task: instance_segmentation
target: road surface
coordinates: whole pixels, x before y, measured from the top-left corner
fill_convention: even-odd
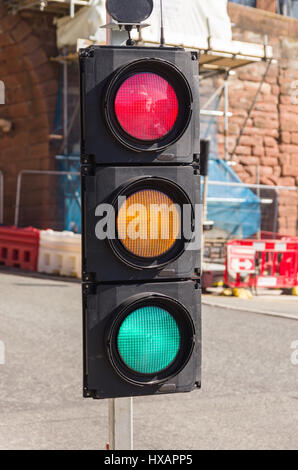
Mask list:
[[[298,366],[291,363],[291,344],[298,339],[298,322],[292,319],[278,318],[205,305],[203,311],[203,387],[201,391],[180,395],[139,398],[134,400],[135,449],[188,449],[298,449]],[[0,449],[104,449],[108,438],[107,401],[82,400],[81,333],[81,300],[79,283],[8,274],[0,271],[0,344],[5,345],[5,364],[0,365]]]

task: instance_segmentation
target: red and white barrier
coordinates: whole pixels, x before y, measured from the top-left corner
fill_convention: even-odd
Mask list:
[[[36,271],[41,273],[54,274],[81,278],[81,235],[66,231],[62,232],[58,232],[51,230],[40,230],[33,228],[0,227],[0,265],[11,267],[19,268],[23,270]]]
[[[298,238],[284,237],[278,240],[234,240],[227,243],[227,253],[225,277],[226,284],[231,287],[242,287],[246,288],[251,287],[280,288],[289,289],[298,286]]]
[[[30,271],[36,271],[37,269],[39,246],[40,231],[31,227],[21,229],[14,227],[8,227],[2,226],[0,229],[0,265],[18,268]]]

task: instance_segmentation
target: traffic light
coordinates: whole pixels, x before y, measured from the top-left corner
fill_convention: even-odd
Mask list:
[[[81,103],[82,242],[84,392],[84,397],[109,398],[190,391],[200,386],[201,372],[200,251],[193,242],[201,224],[198,208],[200,201],[199,155],[200,151],[199,127],[198,54],[178,48],[160,48],[93,46],[80,51]]]

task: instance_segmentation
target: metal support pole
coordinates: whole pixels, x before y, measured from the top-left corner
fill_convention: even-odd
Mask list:
[[[256,183],[258,187],[256,191],[257,191],[257,195],[260,201],[261,199],[261,191],[259,185],[260,187],[260,165],[257,165],[256,168]],[[257,238],[260,239],[261,239],[261,233],[262,227],[260,227],[260,229],[257,234]]]
[[[109,45],[119,46],[126,42],[128,38],[128,34],[127,31],[123,30],[116,30],[107,28],[106,31],[106,44]],[[107,24],[111,24],[112,20],[109,14],[107,12],[106,19]]]
[[[225,149],[225,161],[229,161],[229,140],[228,142],[229,134],[229,86],[228,82],[229,76],[229,72],[226,72],[224,79],[224,137],[225,141],[224,145]]]
[[[133,450],[133,398],[120,398],[116,399],[109,399],[109,450]]]
[[[133,450],[133,398],[118,398],[109,400],[109,448],[112,450]],[[120,45],[128,39],[127,31],[116,31],[108,29],[106,39],[107,45]],[[106,21],[108,25],[111,21],[111,19],[107,12]]]
[[[63,135],[64,139],[63,141],[64,155],[68,155],[68,66],[66,60],[63,63]],[[65,47],[64,51],[64,55],[67,55],[67,51]]]
[[[75,5],[74,0],[70,0],[70,17],[73,18],[74,18],[75,14]]]
[[[279,200],[279,194],[278,190],[275,190],[274,212],[274,216],[273,227],[274,238],[276,238],[276,235],[278,231],[278,218]]]

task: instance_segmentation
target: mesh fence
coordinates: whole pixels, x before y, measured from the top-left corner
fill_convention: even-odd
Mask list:
[[[20,227],[33,226],[40,229],[45,229],[50,228],[54,230],[62,231],[66,229],[76,232],[81,232],[81,223],[80,219],[81,209],[80,182],[80,177],[78,173],[70,171],[58,174],[55,172],[41,172],[35,173],[25,172],[20,174],[16,200],[15,224]]]
[[[260,185],[247,185],[240,183],[226,183],[209,181],[208,186],[207,209],[207,218],[215,223],[212,230],[206,234],[204,253],[204,262],[225,263],[225,245],[228,240],[257,239],[267,240],[298,237],[298,188],[268,187]]]

